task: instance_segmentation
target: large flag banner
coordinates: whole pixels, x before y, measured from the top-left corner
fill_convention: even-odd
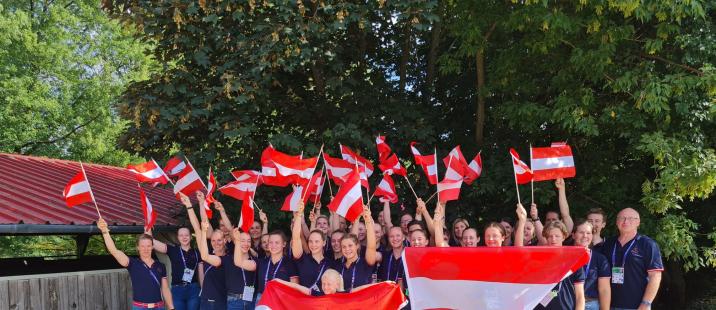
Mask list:
[[[179,191],[185,195],[190,196],[196,192],[200,190],[205,190],[206,188],[201,178],[189,161],[187,160],[187,166],[178,174],[179,178],[174,185],[174,193],[178,196]]]
[[[256,307],[257,310],[300,309],[343,310],[362,309],[368,310],[373,309],[398,310],[405,301],[405,297],[396,283],[390,282],[382,282],[352,293],[341,293],[328,295],[317,297],[306,295],[286,285],[276,281],[269,281]]]
[[[386,158],[381,160],[379,167],[384,174],[391,175],[396,174],[405,177],[407,176],[407,172],[405,168],[401,164],[395,153]]]
[[[394,181],[393,181],[391,176],[386,174],[381,181],[377,187],[374,193],[375,196],[380,197],[381,202],[387,201],[391,203],[398,203],[398,197],[397,193],[395,189]]]
[[[328,176],[335,184],[341,186],[348,178],[350,174],[355,168],[355,164],[349,163],[349,162],[339,158],[334,158],[325,153],[323,155],[324,161]]]
[[[482,164],[481,153],[478,153],[472,161],[468,165],[466,170],[466,174],[464,180],[466,184],[470,185],[478,178],[479,178],[482,172]]]
[[[589,261],[589,254],[584,247],[564,247],[511,247],[489,248],[485,247],[469,248],[406,248],[403,257],[409,292],[411,309],[532,309],[564,278],[579,269]]]
[[[530,165],[532,169],[534,181],[538,181],[551,180],[559,178],[570,178],[576,176],[576,171],[572,151],[570,147],[565,143],[554,143],[549,147],[535,147],[531,148],[531,154]]]

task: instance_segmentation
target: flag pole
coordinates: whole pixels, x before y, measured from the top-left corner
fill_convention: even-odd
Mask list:
[[[532,177],[530,184],[531,182],[531,203],[534,203],[534,181]],[[532,147],[530,142],[530,166],[531,168],[533,164],[532,159]]]
[[[309,177],[309,184],[307,184],[305,188],[302,190],[301,201],[302,201],[311,185],[310,183],[312,179],[316,169],[319,162],[318,158],[320,158],[323,152],[323,149],[324,145],[322,145],[317,156],[317,160],[316,163],[313,168],[310,176]]]
[[[360,168],[359,170],[357,159],[355,162],[355,167],[356,169],[359,173],[359,177],[360,187],[359,187],[361,191],[361,201],[364,206],[366,206],[365,203],[362,186],[362,180],[360,180]]]
[[[435,146],[434,149],[434,159],[435,163],[437,184],[436,183],[437,190],[436,194],[437,196],[438,202],[440,201],[439,192],[440,189],[439,184],[440,183],[439,176],[439,168],[437,162],[437,150]]]
[[[260,179],[261,181],[262,175],[258,175],[257,178],[256,183],[255,181],[254,191],[253,195],[250,195],[250,199],[252,204],[262,212],[263,212],[261,208],[259,208],[258,204],[256,204],[254,199],[253,198],[255,197],[257,189],[258,189],[258,183]]]
[[[417,201],[418,197],[419,198],[414,190],[414,189],[411,184],[408,178],[407,177],[407,171],[406,174],[404,177],[410,189],[414,195]]]
[[[102,217],[92,190],[90,183],[85,170],[82,162],[80,162],[82,172],[88,184],[90,194],[95,207],[99,217],[101,219]]]
[[[324,156],[324,167],[323,167],[325,171],[327,180],[326,179],[326,183],[328,183],[329,190],[332,198],[333,196],[334,198],[333,190],[332,192],[332,187],[330,181],[331,181],[327,171],[327,166],[325,164],[325,153]]]
[[[510,153],[513,166],[513,173],[515,181],[517,195],[518,201],[521,205],[521,200],[519,190],[518,182],[517,180],[517,176],[514,163],[515,159],[512,154],[511,155]]]
[[[315,206],[320,199],[322,195],[323,190],[325,187],[325,181],[327,181],[323,178],[324,176],[324,171],[322,168],[321,173],[321,177],[320,175],[321,181],[322,181],[320,194],[318,195],[314,198],[314,208],[315,210]]]
[[[435,197],[438,193],[439,192],[435,192],[435,193],[431,195],[428,199],[428,200],[425,201],[426,204]]]
[[[159,165],[152,157],[151,159],[155,164],[158,168],[159,167],[164,177],[171,183],[174,188],[175,184],[172,180]]]
[[[191,170],[194,170],[197,174],[198,176],[198,173],[189,160],[186,156],[184,156],[188,165],[193,169]],[[205,189],[207,188],[201,177],[199,177],[199,179],[201,183],[204,187]]]

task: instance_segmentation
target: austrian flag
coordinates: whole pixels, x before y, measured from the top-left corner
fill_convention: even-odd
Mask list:
[[[141,203],[143,211],[145,222],[144,230],[146,231],[150,230],[154,226],[156,219],[157,215],[153,208],[152,204],[147,197],[145,192],[142,187],[138,185],[140,194]]]
[[[531,169],[522,161],[521,161],[519,156],[517,152],[511,147],[510,152],[512,158],[513,166],[514,173],[517,184],[523,184],[530,183],[533,177],[533,173]]]
[[[559,178],[570,178],[576,176],[576,171],[571,148],[564,143],[554,143],[549,147],[539,147],[531,148],[531,158],[530,162],[532,170],[534,174],[534,181],[538,181],[551,180]]]
[[[72,207],[80,204],[93,201],[93,197],[90,186],[83,168],[82,171],[78,172],[67,184],[63,192],[63,196],[65,200],[68,207]]]
[[[437,162],[436,153],[432,155],[423,155],[419,152],[415,146],[418,143],[414,142],[410,143],[411,150],[413,154],[415,163],[421,166],[427,177],[429,183],[434,185],[438,183],[437,166]]]
[[[347,221],[354,222],[362,214],[363,206],[361,183],[360,175],[357,169],[354,169],[349,175],[347,179],[340,188],[333,200],[328,204],[328,209],[344,217]]]
[[[153,159],[150,161],[142,164],[134,165],[128,165],[127,168],[130,171],[135,173],[136,177],[139,182],[150,182],[154,183],[165,184],[169,182],[169,178],[167,176],[157,163]]]

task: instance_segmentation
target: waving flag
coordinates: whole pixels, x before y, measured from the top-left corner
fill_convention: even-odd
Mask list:
[[[169,178],[153,159],[150,161],[142,164],[134,165],[128,165],[127,168],[130,171],[136,174],[136,177],[139,182],[150,182],[154,183],[165,184],[169,182]]]
[[[365,158],[357,154],[352,150],[346,146],[340,145],[340,149],[342,156],[342,158],[352,164],[357,164],[360,166],[365,168],[365,173],[367,177],[371,176],[374,170],[374,168],[371,162]]]
[[[261,175],[259,171],[245,170],[240,171],[233,171],[232,174],[235,177],[236,181],[229,183],[218,189],[223,195],[226,195],[238,200],[245,200],[248,196],[253,194],[256,190],[257,186],[261,184]]]
[[[164,169],[164,171],[168,176],[173,177],[177,176],[186,168],[186,164],[179,156],[175,156],[170,159],[167,163]]]
[[[261,157],[262,173],[264,184],[272,186],[280,186],[282,187],[308,180],[313,174],[318,158],[316,157],[303,159],[301,156],[293,156],[275,150],[272,146],[268,146],[263,152]]]
[[[303,192],[303,186],[294,186],[293,191],[286,197],[280,211],[284,211],[293,212],[299,210],[299,203],[301,200],[301,196]]]
[[[179,191],[185,195],[189,196],[200,190],[207,189],[203,182],[201,178],[189,161],[186,161],[187,166],[180,172],[178,176],[179,178],[174,185],[174,194],[178,196]]]
[[[390,147],[386,144],[385,140],[385,136],[380,136],[379,134],[376,139],[376,145],[379,156],[379,161],[381,162],[388,158],[390,155],[392,151]]]
[[[376,197],[381,197],[380,201],[388,201],[391,203],[398,203],[398,198],[394,183],[391,176],[386,174],[384,175],[382,180],[377,187],[373,195],[378,196]]]
[[[462,180],[465,176],[468,165],[460,149],[460,146],[455,146],[447,156],[442,159],[446,167],[446,171],[445,173],[444,180]]]
[[[342,185],[348,178],[350,174],[353,170],[355,168],[355,164],[350,163],[344,160],[338,158],[334,158],[324,153],[323,155],[326,168],[329,178],[337,185]]]
[[[518,153],[511,147],[510,152],[512,158],[514,174],[518,184],[525,184],[531,182],[533,177],[533,174],[531,170],[524,162],[520,160]]]
[[[333,200],[328,204],[328,209],[344,217],[348,221],[353,222],[362,214],[363,208],[361,177],[359,171],[354,168],[353,172],[349,175],[347,179],[341,186]]]
[[[309,184],[310,184],[307,190],[307,199],[313,201],[320,199],[324,186],[324,182],[325,180],[322,169],[321,171],[315,174],[312,178]]]
[[[208,184],[207,193],[205,197],[205,201],[207,206],[216,201],[216,200],[213,196],[213,194],[217,187],[217,183],[214,176],[211,168],[209,169]],[[209,212],[211,211],[206,211]]]
[[[534,181],[538,181],[551,180],[559,178],[570,178],[576,176],[576,171],[572,151],[570,147],[565,143],[554,143],[549,147],[535,147],[531,148],[531,154],[530,163],[534,177]]]
[[[481,153],[478,153],[475,157],[470,163],[465,170],[466,174],[464,178],[465,183],[470,185],[478,178],[479,178],[482,172],[482,164]]]
[[[90,186],[85,174],[84,169],[79,172],[68,182],[63,191],[63,196],[65,200],[68,207],[73,207],[73,206],[88,202],[92,202],[94,198],[93,197]]]
[[[485,247],[469,248],[406,248],[403,257],[410,294],[411,309],[532,309],[566,276],[576,271],[588,262],[589,254],[584,247],[509,247],[489,248]]]
[[[255,192],[252,192],[242,201],[241,216],[239,220],[238,226],[243,232],[248,233],[250,229],[254,222],[254,208],[253,204],[254,196]]]
[[[256,310],[298,309],[296,308],[307,309],[376,309],[395,310],[400,309],[405,302],[405,297],[401,291],[398,284],[391,282],[382,282],[352,293],[344,293],[334,294],[316,297],[306,295],[286,285],[276,281],[268,282],[260,300],[257,303]]]
[[[414,158],[416,164],[421,166],[424,171],[429,183],[434,185],[438,183],[437,168],[437,163],[436,154],[430,155],[423,155],[419,152],[415,146],[418,143],[414,142],[411,142],[410,145]]]
[[[380,162],[379,167],[384,174],[392,175],[394,174],[406,177],[407,171],[401,164],[396,155],[397,154],[393,154],[388,157]]]
[[[142,187],[138,185],[139,189],[142,208],[145,221],[144,230],[147,231],[151,229],[154,225],[156,220],[157,214],[154,210],[152,205]]]

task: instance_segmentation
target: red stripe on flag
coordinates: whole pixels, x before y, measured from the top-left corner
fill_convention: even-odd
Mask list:
[[[547,158],[560,157],[564,157],[573,156],[572,152],[570,147],[566,145],[562,146],[548,147],[536,147],[532,148],[532,158],[535,159]]]

